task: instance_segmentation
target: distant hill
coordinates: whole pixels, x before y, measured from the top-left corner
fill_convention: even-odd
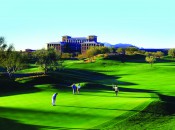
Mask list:
[[[115,44],[114,47],[115,48],[122,48],[133,47],[137,47],[131,44],[123,43],[117,43],[119,44]]]
[[[122,43],[115,44],[113,45],[109,43],[104,43],[103,42],[104,46],[108,47],[121,48],[133,47],[137,47],[133,45],[132,44]]]
[[[109,43],[103,43],[105,47],[113,47],[113,45]]]

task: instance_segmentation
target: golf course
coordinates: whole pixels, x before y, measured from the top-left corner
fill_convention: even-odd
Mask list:
[[[72,130],[95,129],[115,130],[119,129],[126,130],[130,129],[134,130],[139,129],[157,129],[168,130],[175,129],[174,125],[175,121],[175,103],[174,105],[175,97],[175,76],[174,72],[175,68],[175,63],[173,59],[160,59],[155,62],[152,67],[149,63],[146,63],[144,57],[142,57],[138,60],[131,56],[130,59],[123,63],[120,60],[107,58],[98,58],[93,62],[86,63],[82,60],[64,60],[64,70],[60,70],[49,73],[45,75],[42,74],[42,70],[35,64],[30,64],[30,67],[19,71],[15,73],[16,77],[14,81],[8,80],[1,75],[0,80],[0,87],[5,88],[7,84],[12,85],[8,87],[18,86],[16,87],[18,88],[11,91],[5,91],[0,94],[0,130],[55,130],[60,129],[64,130],[68,129]],[[79,82],[81,86],[79,94],[73,94],[71,85],[74,83],[78,86]],[[56,105],[53,107],[51,101],[52,95],[57,92],[58,94],[56,100]],[[113,84],[117,84],[119,88],[119,92],[116,97],[113,87],[112,89]]]

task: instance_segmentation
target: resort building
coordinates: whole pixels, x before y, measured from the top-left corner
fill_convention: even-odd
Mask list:
[[[47,43],[46,46],[47,49],[52,48],[56,49],[56,50],[61,52],[62,51],[61,44],[60,42],[49,42],[51,43]]]
[[[76,37],[66,36],[62,36],[62,41],[60,42],[55,42],[47,43],[46,46],[47,44],[47,49],[52,47],[56,49],[57,51],[71,53],[80,52],[78,53],[83,53],[92,46],[94,47],[97,46],[104,46],[104,44],[102,43],[97,42],[97,36],[93,35],[91,35],[87,37]]]

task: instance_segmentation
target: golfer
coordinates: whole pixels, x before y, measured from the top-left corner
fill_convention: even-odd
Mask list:
[[[54,93],[52,97],[52,106],[55,106],[56,98],[58,93]]]
[[[73,94],[75,94],[77,88],[75,84],[75,82],[72,86]]]
[[[77,89],[77,93],[79,94],[81,86],[79,85],[81,84],[78,84]]]
[[[119,89],[117,85],[114,85],[113,88],[117,97],[119,90]]]

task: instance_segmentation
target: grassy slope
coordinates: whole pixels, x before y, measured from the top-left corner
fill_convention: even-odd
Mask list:
[[[151,129],[174,129],[173,125],[175,120],[173,117],[174,113],[174,104],[171,103],[175,101],[174,95],[175,97],[175,85],[174,87],[175,82],[174,80],[175,76],[173,72],[174,72],[175,67],[174,62],[157,63],[152,66],[154,67],[150,67],[150,65],[146,63],[125,63],[121,65],[120,63],[115,63],[112,61],[107,61],[109,62],[104,61],[100,61],[96,64],[99,64],[97,68],[97,66],[92,67],[92,65],[90,64],[86,66],[86,69],[94,70],[107,75],[115,75],[119,77],[116,77],[116,78],[120,87],[120,90],[130,92],[143,92],[148,94],[156,94],[160,96],[160,102],[156,102],[152,104],[150,104],[146,111],[140,113],[137,116],[133,117],[125,122],[117,125],[116,126],[112,124],[112,123],[116,124],[112,121],[108,124],[112,126],[107,128],[107,129],[111,128],[118,129],[144,129],[142,128]],[[153,97],[155,96],[153,95],[152,99],[156,101],[159,99]],[[156,106],[160,106],[161,103],[161,108]],[[101,63],[101,68],[99,67],[100,65]],[[77,67],[72,65],[72,67]],[[127,123],[129,125],[124,125]],[[110,65],[110,67],[106,66]],[[116,120],[117,122],[117,117]]]
[[[148,64],[128,63],[122,64],[118,62],[110,61],[103,61],[100,60],[95,63],[84,64],[79,61],[69,61],[65,63],[67,68],[73,69],[70,74],[68,70],[68,72],[60,72],[68,76],[66,78],[62,76],[60,81],[63,80],[68,81],[72,79],[77,82],[91,82],[105,85],[111,88],[111,84],[116,82],[120,84],[120,92],[118,97],[115,97],[114,93],[110,90],[90,90],[86,88],[82,88],[81,95],[72,95],[71,90],[69,91],[51,89],[46,85],[40,86],[36,86],[43,90],[42,91],[31,93],[19,95],[5,96],[0,98],[0,104],[1,108],[0,117],[5,117],[9,119],[16,120],[21,123],[33,125],[37,125],[37,128],[56,129],[61,128],[65,129],[69,128],[103,128],[109,126],[107,129],[117,129],[115,124],[132,115],[143,109],[149,103],[154,100],[158,100],[157,96],[153,93],[158,93],[165,94],[169,96],[174,96],[173,80],[174,76],[172,72],[174,68],[173,63],[163,63],[155,64],[152,69]],[[51,95],[56,91],[59,91],[59,95],[57,101],[58,106],[54,107],[50,106]],[[82,70],[88,70],[104,74],[109,77],[99,76],[98,74],[94,74],[81,71]],[[119,129],[124,128],[126,125],[121,124]],[[169,125],[171,128],[171,123],[167,123],[166,129]],[[149,122],[147,122],[148,128],[152,126],[149,126]],[[129,120],[128,123],[133,125]],[[79,69],[79,71],[75,71],[75,69]]]
[[[41,72],[43,70],[37,65],[33,64],[29,64],[28,68],[26,69],[24,69],[17,72],[19,73],[34,73]]]
[[[74,68],[81,68],[89,70],[94,71],[108,75],[116,76],[116,78],[121,87],[135,89],[142,89],[146,91],[150,91],[159,93],[171,96],[175,96],[175,91],[174,82],[175,84],[174,77],[175,77],[173,72],[175,68],[174,62],[166,63],[157,63],[152,66],[154,67],[150,67],[150,65],[146,63],[125,63],[123,64],[111,61],[98,61],[94,66],[93,63],[87,64],[84,68],[84,65],[80,66],[81,65],[77,66],[76,64],[68,65]],[[125,83],[128,82],[128,85]],[[112,80],[110,83],[112,84]]]

